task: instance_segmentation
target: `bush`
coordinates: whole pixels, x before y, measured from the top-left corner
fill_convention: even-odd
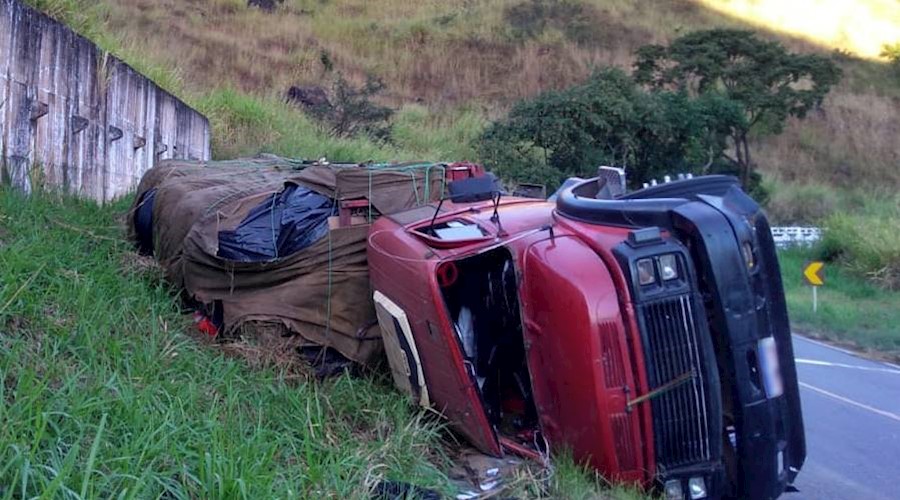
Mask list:
[[[649,92],[639,88],[629,76],[616,68],[596,72],[587,82],[562,91],[545,92],[532,99],[519,102],[505,119],[486,128],[476,146],[486,166],[505,179],[546,184],[551,190],[567,177],[592,175],[600,164],[625,167],[634,186],[668,173],[685,172],[706,173],[722,158],[727,132],[744,118],[734,103],[713,94],[691,97],[681,92]]]
[[[350,137],[362,134],[377,140],[384,140],[389,137],[391,128],[390,119],[393,114],[393,109],[379,105],[372,100],[385,89],[384,83],[376,77],[369,75],[364,85],[357,87],[348,82],[342,75],[338,75],[334,82],[330,100],[308,109],[312,116],[329,127],[332,134],[338,137]]]
[[[880,286],[890,290],[900,290],[900,209],[897,204],[891,208],[887,202],[880,210],[872,210],[870,206],[868,213],[836,213],[827,218],[824,225],[826,230],[818,249],[819,255],[824,259],[839,263],[859,275],[864,276]],[[894,199],[894,203],[900,200]]]
[[[549,29],[558,30],[570,41],[580,44],[588,44],[596,42],[603,32],[601,19],[599,14],[593,6],[577,0],[527,0],[523,2],[507,7],[504,13],[505,20],[511,28],[513,38],[520,39],[530,39],[539,38]]]

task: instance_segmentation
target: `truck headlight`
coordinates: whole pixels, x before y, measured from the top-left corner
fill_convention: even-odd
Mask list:
[[[673,479],[665,482],[664,488],[665,500],[684,500],[684,493],[683,495],[681,480]]]
[[[678,278],[678,272],[677,259],[675,254],[666,254],[659,257],[660,273],[663,281],[669,281]]]
[[[641,259],[637,261],[636,266],[640,285],[647,285],[655,283],[656,281],[655,267],[652,259]]]
[[[693,477],[689,479],[688,486],[689,493],[692,500],[702,499],[707,497],[707,491],[704,477]]]

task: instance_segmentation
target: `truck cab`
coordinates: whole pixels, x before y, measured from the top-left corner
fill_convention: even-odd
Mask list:
[[[805,443],[789,326],[777,258],[766,217],[730,176],[707,176],[648,187],[628,194],[610,195],[609,178],[572,179],[550,201],[503,196],[482,178],[452,182],[449,200],[381,217],[370,228],[367,253],[376,312],[396,385],[418,403],[442,411],[456,431],[484,453],[496,456],[511,453],[540,459],[552,451],[565,450],[609,479],[655,488],[667,498],[775,498],[788,488],[805,460]]]

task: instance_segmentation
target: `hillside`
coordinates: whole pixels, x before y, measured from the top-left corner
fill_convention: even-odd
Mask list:
[[[862,2],[856,25],[841,25],[841,9],[828,10],[833,2],[819,2],[818,26],[832,26],[837,36],[790,21],[795,15],[763,16],[745,2],[640,2],[625,0],[467,0],[415,2],[403,0],[362,1],[287,0],[271,12],[248,6],[244,0],[128,0],[102,3],[94,11],[108,20],[105,29],[120,38],[121,45],[149,64],[174,69],[181,81],[172,82],[195,102],[213,112],[235,111],[229,103],[208,99],[211,91],[225,87],[255,96],[280,98],[291,84],[329,85],[329,70],[359,82],[372,73],[387,83],[386,102],[402,110],[397,121],[420,131],[423,125],[443,133],[464,109],[470,128],[443,140],[458,143],[474,134],[480,118],[501,115],[513,101],[549,88],[560,88],[581,80],[596,67],[608,65],[630,68],[633,50],[644,44],[664,42],[689,30],[718,26],[762,29],[794,50],[835,53],[846,74],[842,84],[829,96],[822,111],[757,146],[760,168],[781,180],[822,182],[837,185],[862,183],[900,185],[900,147],[894,139],[900,135],[900,82],[883,63],[854,55],[854,51],[871,56],[871,49],[858,42],[860,31],[872,26],[871,46],[894,27],[900,40],[900,9],[888,9],[893,0]],[[284,153],[318,154],[291,148],[259,130],[243,138],[223,116],[216,145],[220,156],[262,149],[279,149]],[[401,135],[397,149],[414,155],[467,153],[462,144],[434,148],[434,142]],[[730,8],[748,20],[730,17],[725,11]],[[805,28],[811,38],[799,38]]]

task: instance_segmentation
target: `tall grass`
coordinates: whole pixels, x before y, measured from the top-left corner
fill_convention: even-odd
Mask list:
[[[333,161],[347,161],[386,160],[409,156],[390,146],[378,143],[364,137],[347,139],[333,137],[311,120],[294,106],[278,98],[253,96],[233,89],[225,88],[210,91],[198,97],[193,101],[199,110],[209,117],[213,129],[212,134],[214,156],[221,158],[231,158],[266,152],[292,157],[313,158],[326,157]]]
[[[896,195],[883,201],[866,203],[862,209],[856,212],[839,212],[827,217],[824,225],[826,230],[818,252],[825,258],[843,265],[848,269],[887,289],[900,291],[900,197]]]
[[[435,160],[473,161],[477,159],[473,146],[474,141],[484,131],[487,121],[481,111],[468,107],[435,113],[420,105],[406,105],[395,116],[391,134],[392,140],[400,150],[417,152]]]
[[[815,248],[818,257],[843,266],[852,273],[887,289],[900,290],[900,196],[892,189],[885,186],[879,189],[870,187],[838,188],[815,182],[806,183],[788,182],[770,177],[765,180],[764,186],[769,190],[770,198],[767,209],[774,223],[781,225],[817,225],[825,230],[822,242]]]
[[[138,264],[121,237],[114,210],[68,199],[58,200],[44,194],[27,199],[5,189],[0,190],[0,422],[0,497],[141,498],[306,498],[318,496],[366,497],[367,488],[380,477],[393,477],[446,490],[436,424],[416,412],[384,379],[342,377],[324,384],[305,383],[273,368],[254,370],[185,334],[189,326],[158,273]]]

